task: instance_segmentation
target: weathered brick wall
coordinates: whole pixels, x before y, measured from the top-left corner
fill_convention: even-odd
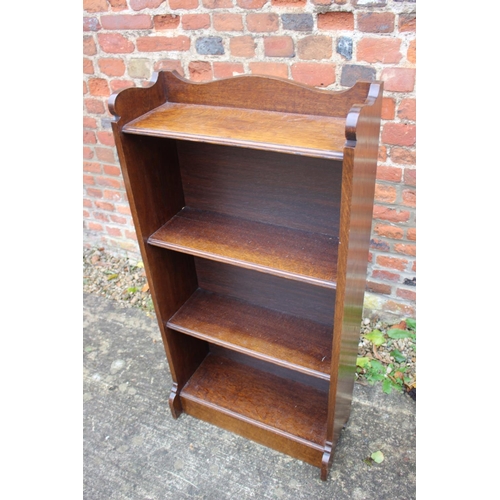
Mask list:
[[[84,120],[84,243],[101,245],[113,251],[138,254],[138,248],[111,132],[107,100],[112,92],[126,87],[145,85],[154,70],[174,69],[187,78],[196,81],[206,81],[245,73],[279,76],[321,88],[338,89],[352,86],[357,79],[382,79],[385,83],[385,92],[367,292],[365,305],[370,309],[399,316],[415,315],[416,230],[415,217],[416,172],[415,165],[416,113],[416,1],[394,0],[84,0],[83,66]]]

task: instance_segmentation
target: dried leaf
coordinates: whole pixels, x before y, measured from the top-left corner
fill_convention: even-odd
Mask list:
[[[149,284],[147,283],[142,287],[141,291],[143,292],[147,292],[149,289]]]

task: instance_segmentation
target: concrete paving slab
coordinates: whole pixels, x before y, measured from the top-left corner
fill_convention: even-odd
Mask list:
[[[384,394],[379,386],[355,385],[352,413],[337,448],[330,474],[326,482],[319,480],[319,469],[184,414],[177,420],[172,419],[168,406],[171,378],[156,320],[149,317],[141,310],[94,295],[84,295],[84,417],[84,500],[139,500],[179,499],[228,500],[262,499],[409,500],[416,498],[416,404],[404,393]],[[364,459],[378,449],[384,453],[385,459],[381,464],[366,465]]]

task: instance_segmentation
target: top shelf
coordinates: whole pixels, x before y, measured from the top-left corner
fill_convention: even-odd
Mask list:
[[[125,125],[122,129],[125,133],[169,138],[265,150],[315,157],[342,160],[345,141],[346,120],[342,118],[239,108],[167,102]]]

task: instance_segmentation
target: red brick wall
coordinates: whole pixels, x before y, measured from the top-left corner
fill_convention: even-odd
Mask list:
[[[140,86],[148,82],[154,70],[175,69],[190,80],[205,81],[245,73],[279,76],[322,88],[339,89],[349,87],[359,78],[385,81],[385,92],[367,292],[365,305],[369,309],[402,317],[415,315],[416,229],[415,215],[416,171],[416,10],[415,1],[395,0],[83,0],[83,82],[84,104],[83,127],[85,243],[102,245],[112,251],[138,254],[138,248],[111,132],[107,100],[112,91],[131,86]]]

